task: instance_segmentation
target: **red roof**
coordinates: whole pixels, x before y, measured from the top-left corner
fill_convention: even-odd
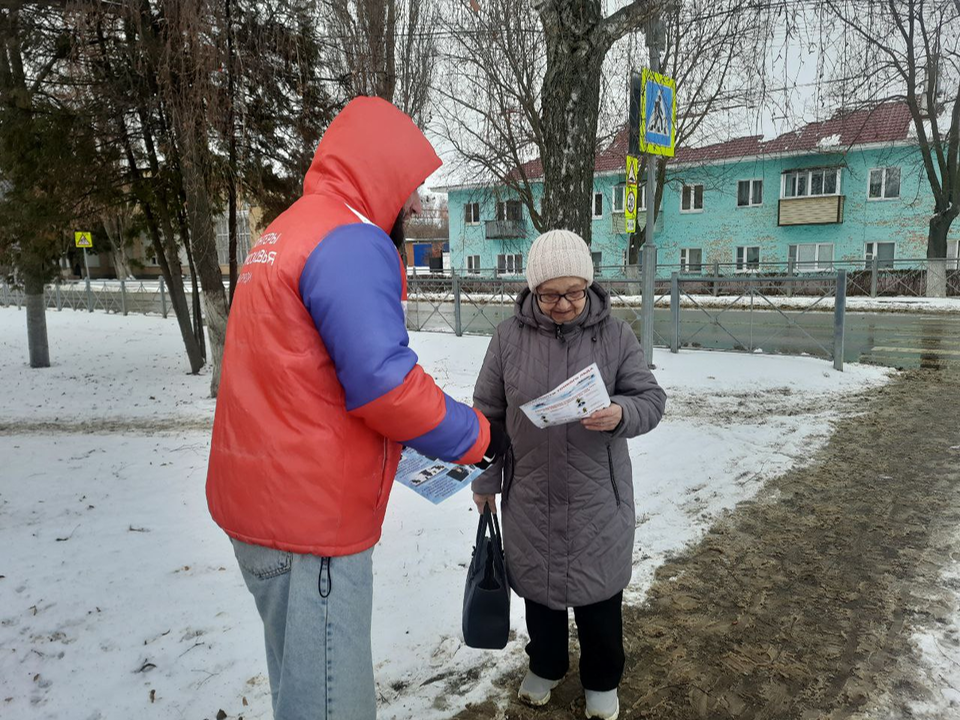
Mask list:
[[[671,162],[682,163],[706,163],[737,158],[790,153],[841,150],[857,145],[872,143],[889,143],[908,139],[912,119],[907,103],[884,103],[873,108],[853,111],[838,111],[830,120],[810,123],[797,130],[787,132],[771,140],[764,142],[761,135],[739,137],[726,142],[694,148],[680,146]],[[608,146],[596,155],[595,173],[615,172],[624,169],[629,139],[628,128],[622,128]],[[543,174],[541,161],[537,159],[523,164],[520,168],[527,178],[540,178]]]

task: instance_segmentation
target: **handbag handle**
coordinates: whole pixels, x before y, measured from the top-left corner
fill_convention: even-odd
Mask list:
[[[502,538],[498,516],[491,511],[489,503],[485,503],[484,508],[479,521],[475,547],[479,547],[486,535],[489,528],[490,536],[498,552],[502,555],[503,551],[502,546]]]

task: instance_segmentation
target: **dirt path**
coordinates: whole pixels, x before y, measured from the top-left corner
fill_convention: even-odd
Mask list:
[[[940,571],[951,559],[953,541],[960,522],[960,382],[949,373],[917,372],[906,374],[878,392],[864,405],[865,414],[844,421],[812,464],[772,481],[756,500],[745,504],[712,528],[700,543],[660,568],[643,607],[625,609],[627,672],[621,687],[621,718],[671,720],[747,718],[786,720],[913,717],[906,704],[930,691],[919,683],[911,639],[912,628],[935,622],[950,610],[941,593]],[[579,679],[574,671],[556,691],[548,709],[534,712],[511,701],[505,718],[567,720],[584,717]],[[459,720],[496,717],[494,701],[462,711]],[[513,674],[499,679],[505,696],[512,695],[519,678]]]

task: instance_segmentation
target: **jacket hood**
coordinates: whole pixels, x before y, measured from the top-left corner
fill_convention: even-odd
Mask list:
[[[331,195],[337,197],[386,232],[390,232],[405,201],[442,163],[430,143],[409,117],[387,101],[372,97],[362,97],[351,100],[330,124],[320,142],[310,168],[305,177],[303,193]]]
[[[595,283],[588,288],[587,297],[587,303],[582,314],[570,322],[562,324],[563,332],[567,333],[578,327],[588,328],[596,325],[608,317],[611,311],[611,299],[609,293],[599,285]],[[540,310],[533,292],[528,288],[524,288],[518,296],[515,305],[515,315],[521,324],[536,327],[551,333],[556,332],[557,324],[547,315]]]

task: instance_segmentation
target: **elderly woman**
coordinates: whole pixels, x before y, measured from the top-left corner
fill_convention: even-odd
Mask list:
[[[580,675],[586,695],[586,717],[615,720],[620,712],[617,691],[623,672],[622,595],[631,578],[635,525],[634,486],[627,440],[655,429],[664,411],[666,396],[647,367],[641,348],[628,324],[612,316],[609,294],[593,281],[594,270],[589,248],[577,234],[559,229],[539,236],[528,253],[527,286],[517,299],[515,317],[500,323],[491,341],[475,389],[474,406],[494,422],[504,422],[513,444],[513,462],[495,464],[473,483],[474,499],[480,509],[488,503],[496,510],[496,493],[500,493],[509,581],[513,590],[525,600],[529,667],[519,689],[520,701],[542,707],[568,670],[568,608],[573,607],[581,646]],[[539,430],[519,408],[594,363],[598,365],[612,404],[580,422]]]

